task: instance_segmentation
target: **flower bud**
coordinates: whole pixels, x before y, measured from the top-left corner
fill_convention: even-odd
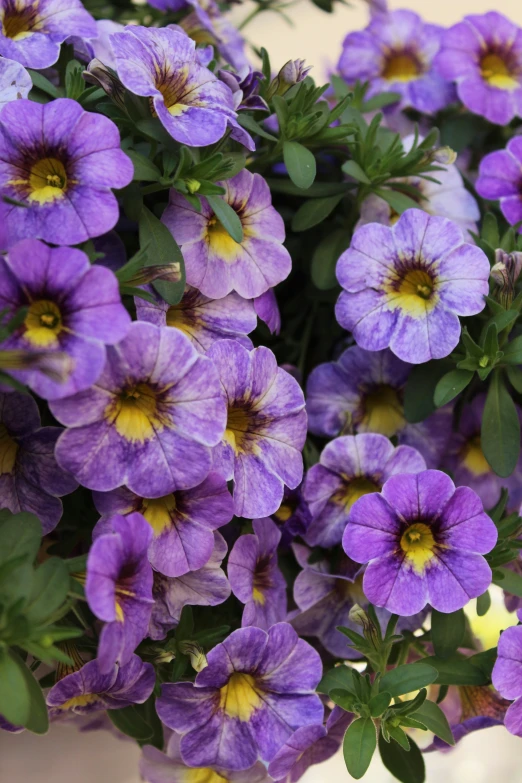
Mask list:
[[[125,88],[115,73],[95,57],[88,65],[86,70],[82,74],[84,79],[87,83],[101,87],[104,91],[120,108],[125,109]]]
[[[268,88],[267,99],[277,95],[282,96],[292,87],[296,84],[304,80],[311,69],[311,66],[307,67],[303,58],[296,60],[289,60],[280,70],[277,76],[272,81]]]
[[[192,667],[196,672],[200,672],[208,665],[207,660],[202,647],[194,641],[184,641],[179,643],[179,649],[181,653],[189,656]]]
[[[67,381],[74,367],[74,359],[64,352],[42,351],[10,350],[0,350],[0,369],[9,373],[10,370],[38,370],[54,381],[61,383]]]
[[[179,262],[171,262],[173,263],[161,265],[144,266],[129,279],[125,283],[125,285],[134,286],[139,286],[146,285],[154,281],[159,280],[176,283],[181,280],[181,270]]]
[[[444,147],[437,148],[432,151],[431,157],[433,162],[446,166],[451,165],[455,162],[457,158],[457,154],[451,147],[447,146],[442,146]]]
[[[522,270],[522,252],[517,251],[510,254],[498,248],[495,252],[495,263],[491,270],[491,276],[497,286],[495,293],[495,298],[507,309],[513,300],[515,293],[515,287]]]

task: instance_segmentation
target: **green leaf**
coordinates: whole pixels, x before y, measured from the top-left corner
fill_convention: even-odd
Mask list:
[[[387,202],[396,213],[400,215],[401,214],[408,209],[413,208],[419,209],[418,203],[408,196],[400,191],[381,188],[374,191],[376,194]]]
[[[134,172],[133,181],[140,181],[159,182],[161,179],[161,172],[149,158],[133,150],[126,150],[126,154],[132,161],[134,168]]]
[[[21,667],[14,653],[5,649],[0,651],[0,714],[13,724],[25,726],[29,718],[31,702],[31,695],[22,669],[25,665],[22,660]]]
[[[235,242],[240,243],[243,241],[243,229],[241,221],[237,213],[222,197],[214,195],[208,195],[206,198],[215,215],[227,232]]]
[[[522,598],[522,576],[508,568],[500,567],[493,570],[493,583],[501,587],[505,591],[511,594]]]
[[[249,115],[242,112],[238,116],[238,121],[241,126],[252,133],[273,142],[278,142],[277,138],[266,130]]]
[[[414,664],[405,664],[397,667],[387,672],[382,678],[379,683],[379,692],[387,691],[393,697],[403,695],[427,686],[433,683],[437,678],[437,672],[433,667],[422,662]]]
[[[354,707],[357,701],[356,697],[351,693],[345,690],[335,688],[329,692],[329,697],[335,704],[339,706],[344,710],[348,712],[354,712]]]
[[[29,599],[24,611],[26,618],[31,625],[42,625],[66,599],[69,586],[69,571],[64,561],[56,557],[52,557],[39,566],[34,575],[32,589]]]
[[[43,74],[38,71],[28,69],[33,85],[38,89],[49,95],[53,98],[57,98],[60,97],[60,93],[59,89],[52,84]]]
[[[434,400],[436,407],[441,407],[451,401],[467,387],[472,379],[474,373],[468,370],[458,369],[449,372],[440,379],[435,388],[434,396]]]
[[[142,207],[139,223],[139,237],[141,246],[147,246],[147,259],[145,266],[169,264],[175,262],[180,263],[181,279],[176,283],[158,280],[152,283],[153,287],[168,304],[174,305],[180,302],[183,295],[186,281],[184,260],[180,249],[169,230],[148,208]]]
[[[384,766],[402,783],[424,783],[425,779],[425,766],[423,756],[418,747],[411,737],[409,739],[410,746],[407,752],[394,741],[387,743],[381,735],[379,738],[379,750]]]
[[[39,549],[42,533],[42,525],[36,516],[27,512],[12,515],[7,511],[4,516],[0,521],[0,538],[1,542],[0,553],[0,565],[12,559],[22,557],[33,562]]]
[[[358,163],[354,160],[348,160],[341,166],[342,170],[346,175],[350,176],[360,182],[367,184],[371,184],[371,181],[368,177],[365,172]]]
[[[492,469],[498,476],[505,477],[510,476],[516,466],[520,450],[520,423],[515,405],[505,386],[500,372],[496,371],[492,374],[482,418],[481,435],[481,446],[485,457]]]
[[[441,685],[484,685],[488,684],[488,679],[480,668],[472,663],[473,657],[466,659],[456,655],[449,658],[442,659],[435,656],[430,656],[423,659],[422,665],[429,665],[437,670],[436,684]]]
[[[515,365],[522,364],[522,335],[517,337],[510,342],[504,345],[502,349],[504,354],[502,358],[503,363]]]
[[[375,727],[371,718],[359,718],[350,724],[344,736],[343,745],[343,751],[345,763],[348,771],[351,776],[356,779],[362,778],[366,772],[371,762],[377,743]]]
[[[433,608],[431,618],[431,637],[436,655],[442,658],[447,658],[454,654],[462,643],[466,628],[465,617],[462,609],[452,613],[441,613]]]
[[[316,690],[320,693],[327,694],[333,689],[348,690],[354,693],[353,678],[353,673],[351,669],[344,665],[340,665],[326,672],[318,685]]]
[[[434,734],[450,745],[454,745],[455,741],[448,721],[443,711],[432,701],[426,700],[417,711],[413,712],[413,717],[417,718]]]
[[[488,612],[491,605],[491,598],[490,594],[487,589],[484,593],[477,598],[476,609],[478,617],[484,616]]]
[[[509,382],[518,393],[522,393],[522,371],[520,367],[511,365],[506,368],[506,372]]]
[[[314,155],[308,149],[298,142],[294,141],[285,141],[283,145],[283,156],[286,167],[291,180],[298,187],[305,190],[313,184],[316,174],[316,163]]]
[[[327,232],[326,235],[316,247],[312,257],[311,266],[311,277],[314,284],[319,290],[329,290],[337,286],[336,269],[337,262],[341,254],[349,247],[350,241],[350,233],[344,229],[337,229],[331,232]]]
[[[391,700],[391,696],[389,692],[382,692],[375,695],[370,701],[368,705],[370,710],[371,717],[376,718],[380,717],[385,711],[388,707]]]
[[[401,100],[401,95],[400,93],[389,91],[391,92],[383,92],[376,95],[364,102],[362,110],[365,113],[373,112],[397,102]]]
[[[291,226],[293,231],[299,232],[309,229],[325,220],[332,212],[342,199],[344,194],[340,194],[325,198],[315,199],[311,199],[303,203],[293,217]]]
[[[499,247],[500,242],[500,238],[497,219],[493,213],[487,212],[484,216],[482,225],[481,238],[489,244],[494,249]]]
[[[147,720],[146,713],[143,705],[131,705],[124,708],[107,710],[107,715],[115,726],[124,734],[142,743],[151,739],[154,733],[154,729]]]
[[[408,738],[404,731],[399,727],[387,725],[387,729],[389,734],[396,743],[405,751],[409,751],[410,745]]]
[[[24,723],[25,727],[30,731],[37,734],[44,734],[48,731],[49,725],[49,717],[46,702],[40,684],[19,656],[14,651],[10,651],[11,657],[16,661],[24,679],[26,689],[29,696],[30,706],[28,719]]]
[[[440,379],[448,370],[452,366],[446,361],[433,361],[428,363],[414,366],[409,374],[404,393],[404,414],[407,421],[411,423],[417,423],[424,420],[435,411],[434,394],[435,387]]]

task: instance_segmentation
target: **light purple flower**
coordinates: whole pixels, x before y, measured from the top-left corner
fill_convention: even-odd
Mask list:
[[[351,33],[346,36],[338,66],[340,73],[349,84],[357,82],[369,82],[368,97],[384,92],[394,91],[402,96],[396,108],[412,108],[427,114],[435,113],[450,103],[454,95],[454,89],[434,70],[433,61],[439,48],[443,31],[441,27],[426,23],[412,11],[406,9],[375,15],[365,30]]]
[[[505,725],[509,732],[517,736],[522,736],[522,697],[522,658],[522,625],[509,628],[502,632],[498,644],[498,656],[493,669],[492,675],[493,685],[504,699],[514,700],[508,709],[505,716]]]
[[[221,57],[239,71],[249,65],[245,52],[245,40],[236,28],[221,11],[215,0],[189,0],[193,8],[193,12],[181,20],[180,24],[189,36],[200,43],[211,44],[217,51]],[[179,0],[166,0],[170,4]],[[165,4],[165,0],[159,1]]]
[[[88,554],[85,593],[90,608],[94,615],[105,623],[101,632],[98,647],[98,666],[102,674],[109,673],[116,662],[122,667],[130,661],[137,646],[147,634],[153,603],[152,592],[153,572],[147,557],[147,552],[152,536],[152,529],[140,513],[133,513],[125,517],[116,514],[110,521],[111,531],[96,538]]]
[[[151,99],[151,107],[171,136],[178,142],[194,147],[211,145],[222,138],[228,127],[232,128],[231,136],[252,150],[254,146],[252,139],[237,123],[232,91],[199,61],[195,42],[180,30],[169,27],[159,29],[130,25],[123,32],[109,36],[114,54],[118,75],[125,86],[134,93]]]
[[[281,317],[276,297],[273,289],[271,288],[264,293],[257,297],[253,301],[255,310],[260,319],[266,323],[271,334],[279,334],[281,327]]]
[[[84,111],[76,101],[64,98],[41,104],[24,99],[11,102],[0,111],[0,196],[7,196],[24,203],[25,207],[9,205],[5,211],[9,244],[24,238],[39,238],[56,245],[75,245],[113,229],[119,217],[118,203],[110,188],[124,188],[133,178],[133,164],[120,148],[120,137],[116,125],[105,116]]]
[[[411,209],[406,211],[392,228],[376,224],[363,225],[354,234],[350,248],[342,254],[337,264],[337,277],[343,289],[336,306],[336,316],[341,326],[352,332],[357,343],[364,349],[375,351],[389,347],[402,360],[415,364],[447,356],[458,344],[461,328],[458,316],[474,315],[484,309],[490,271],[488,259],[478,247],[465,242],[460,228],[450,220],[428,215],[421,210]]]
[[[218,72],[219,77],[231,90],[234,96],[234,106],[237,111],[245,110],[256,111],[270,111],[266,102],[258,93],[259,83],[264,77],[261,71],[254,71],[248,66],[241,68],[239,73],[227,69],[223,69]]]
[[[422,422],[413,424],[405,421],[403,400],[404,389],[411,367],[399,359],[389,350],[370,352],[356,346],[352,346],[345,350],[337,361],[321,364],[312,371],[307,382],[307,411],[310,431],[321,436],[330,437],[351,432],[377,432],[391,438],[396,436],[399,444],[412,446],[421,453],[429,467],[438,467],[447,445],[452,425],[451,406],[445,406]]]
[[[482,15],[471,15],[444,32],[439,53],[435,61],[436,68],[446,80],[456,82],[458,97],[469,110],[498,125],[507,125],[514,117],[522,115],[522,30],[500,13],[492,11]]]
[[[305,533],[311,520],[311,515],[308,505],[304,499],[302,493],[302,483],[297,489],[291,490],[285,487],[282,503],[279,507],[271,516],[272,520],[279,526],[282,535],[281,540],[280,549],[287,547],[292,540],[297,536],[303,536]]]
[[[241,535],[233,546],[229,556],[227,570],[232,592],[245,606],[242,617],[242,626],[253,625],[267,630],[273,625],[285,619],[287,606],[286,591],[286,582],[278,566],[277,555],[281,534],[274,522],[268,518],[253,520],[254,534]]]
[[[187,282],[209,297],[218,299],[233,291],[248,299],[258,297],[286,278],[291,270],[291,258],[283,244],[285,237],[284,222],[272,205],[269,187],[264,178],[245,169],[231,179],[217,183],[226,189],[224,200],[237,213],[243,228],[243,239],[240,244],[231,237],[218,219],[205,199],[201,198],[201,211],[197,212],[181,194],[171,190],[170,202],[162,217],[181,248],[186,266]]]
[[[149,636],[154,640],[164,639],[168,632],[177,626],[180,620],[182,610],[185,605],[198,606],[216,606],[227,600],[231,593],[230,585],[224,572],[220,566],[227,553],[227,545],[222,535],[216,531],[213,535],[214,541],[214,547],[211,557],[202,567],[175,578],[165,577],[156,572],[154,576],[153,591],[154,604],[149,629]]]
[[[323,705],[315,690],[322,673],[321,659],[316,651],[300,638],[288,623],[277,623],[267,632],[253,626],[236,630],[222,643],[213,648],[207,655],[208,666],[198,674],[194,683],[165,684],[156,704],[159,717],[168,727],[182,734],[180,749],[183,761],[190,766],[227,768],[234,771],[249,768],[259,759],[270,761],[296,728],[323,721]]]
[[[153,569],[166,576],[177,577],[203,567],[211,556],[214,548],[214,530],[229,522],[233,516],[233,502],[224,479],[217,474],[211,472],[202,483],[192,489],[175,491],[165,496],[154,499],[139,497],[125,487],[106,493],[94,492],[93,498],[98,511],[103,514],[92,533],[94,537],[106,532],[112,514],[128,515],[137,512],[142,514],[152,529],[153,535],[149,544],[148,557]]]
[[[113,344],[121,340],[128,330],[131,320],[121,301],[118,283],[112,272],[100,266],[92,266],[84,253],[74,248],[51,248],[37,240],[24,240],[11,248],[7,257],[0,258],[0,309],[6,311],[6,319],[11,318],[20,307],[28,307],[27,315],[21,325],[2,344],[2,349],[59,352],[67,353],[72,358],[72,370],[67,381],[59,383],[37,369],[13,372],[14,377],[30,386],[39,396],[49,399],[64,397],[89,388],[99,377],[105,362],[105,344]]]
[[[113,666],[109,672],[101,673],[97,659],[88,662],[81,669],[70,674],[60,680],[52,687],[47,696],[47,704],[51,709],[51,714],[56,715],[65,711],[71,711],[76,714],[83,715],[99,710],[117,709],[145,702],[152,692],[155,682],[155,668],[149,663],[145,663],[136,655],[132,655],[126,666]]]
[[[353,436],[342,436],[328,443],[321,453],[320,462],[312,466],[307,473],[303,487],[303,494],[312,516],[304,537],[309,546],[330,547],[340,543],[352,507],[359,498],[369,493],[379,492],[390,476],[398,474],[415,473],[425,470],[426,464],[420,453],[409,446],[394,447],[388,438],[379,434],[366,433]]]
[[[421,611],[427,603],[439,611],[449,613],[463,607],[469,600],[482,594],[491,583],[491,569],[482,555],[492,551],[497,539],[497,530],[492,520],[484,513],[481,501],[469,487],[456,487],[450,478],[440,471],[428,470],[417,474],[392,476],[385,484],[381,494],[365,495],[353,505],[343,537],[343,547],[348,556],[360,563],[368,563],[363,580],[364,592],[370,602],[403,616],[409,616]]]
[[[96,26],[94,20],[79,0],[4,0],[0,0],[0,55],[18,62],[27,67],[35,69],[44,69],[54,64],[59,59],[60,45],[68,36],[75,35],[86,39],[96,37]]]
[[[87,63],[96,58],[111,69],[116,70],[116,64],[110,40],[111,35],[124,30],[124,25],[109,19],[96,20],[96,37],[92,37],[90,40],[83,39],[75,35],[70,40],[74,45],[75,57]]]
[[[277,365],[274,354],[264,346],[248,351],[236,342],[224,340],[214,344],[207,354],[216,366],[221,382],[223,399],[227,405],[228,413],[224,437],[221,443],[214,451],[214,468],[228,480],[234,479],[234,509],[236,515],[251,518],[265,517],[277,511],[281,503],[285,485],[293,490],[301,483],[303,467],[301,451],[306,437],[306,416],[302,391],[295,379]]]
[[[247,348],[253,347],[251,341],[246,335],[256,328],[257,322],[255,302],[244,299],[234,292],[220,299],[213,299],[203,294],[195,288],[187,286],[180,302],[176,305],[170,305],[157,297],[157,304],[135,297],[137,317],[141,320],[150,322],[160,326],[176,327],[184,333],[200,353],[205,353],[213,343],[220,339],[235,339]]]
[[[467,735],[476,731],[503,724],[509,704],[507,700],[500,698],[490,686],[451,686],[441,705],[442,709],[446,715],[456,744]],[[450,750],[451,746],[435,736],[432,743],[424,752],[436,750]]]
[[[501,212],[512,226],[522,220],[522,137],[516,136],[509,141],[505,150],[497,150],[487,155],[480,161],[479,174],[476,184],[476,190],[481,197],[492,201],[499,200]]]
[[[9,509],[13,513],[24,511],[34,513],[42,523],[43,533],[47,534],[57,526],[62,514],[62,503],[58,498],[74,491],[78,485],[72,476],[60,468],[54,456],[55,444],[62,430],[58,427],[40,427],[40,416],[36,402],[31,396],[17,392],[0,394],[0,507]]]
[[[88,390],[51,403],[53,415],[69,428],[63,433],[56,447],[57,461],[86,487],[100,491],[108,491],[124,485],[137,495],[160,498],[176,490],[194,487],[205,479],[211,468],[211,447],[217,445],[222,438],[226,419],[226,409],[216,372],[210,361],[195,350],[186,337],[177,330],[134,321],[123,341],[114,347],[108,346],[105,366],[97,383]]]
[[[33,86],[31,78],[29,74],[22,65],[12,60],[4,58],[0,58],[0,109],[8,103],[21,98],[27,98],[29,93]]]

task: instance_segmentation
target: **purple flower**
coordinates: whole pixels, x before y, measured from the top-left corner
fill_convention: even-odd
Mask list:
[[[149,663],[143,663],[139,656],[133,654],[128,663],[120,667],[114,665],[108,673],[101,673],[99,666],[99,661],[95,659],[87,663],[78,671],[73,672],[57,682],[47,694],[47,704],[51,709],[51,714],[56,715],[69,710],[77,714],[84,715],[98,710],[117,709],[145,702],[152,692],[155,682],[155,674],[153,666]]]
[[[447,717],[456,743],[469,734],[473,732],[494,726],[503,724],[509,702],[499,697],[490,686],[452,686],[449,691],[441,706]],[[439,738],[434,736],[433,743],[423,752],[435,750],[448,750],[452,747]]]
[[[267,632],[253,626],[236,630],[222,643],[213,648],[207,655],[208,666],[198,674],[194,683],[165,684],[156,704],[159,717],[166,725],[182,735],[180,750],[183,761],[190,766],[226,768],[232,770],[249,769],[259,758],[269,762],[295,729],[323,721],[323,705],[315,690],[322,673],[321,659],[316,651],[298,636],[288,623],[277,623]]]
[[[0,196],[7,196],[24,203],[26,208],[10,205],[5,209],[9,243],[25,238],[39,238],[57,245],[74,245],[109,231],[116,224],[119,214],[118,203],[110,188],[124,188],[133,178],[133,164],[120,148],[119,131],[112,121],[102,115],[85,112],[77,102],[64,98],[41,104],[25,99],[10,102],[0,112]]]
[[[284,485],[294,490],[301,482],[303,467],[301,451],[306,437],[306,417],[303,394],[297,382],[286,372],[278,367],[274,354],[264,346],[248,351],[236,342],[225,340],[214,343],[207,355],[214,362],[220,378],[223,398],[227,405],[228,411],[225,433],[221,444],[214,451],[214,467],[228,480],[234,479],[234,509],[236,515],[250,518],[265,517],[277,511],[283,498]]]
[[[225,61],[229,63],[238,71],[248,66],[248,61],[245,54],[245,40],[234,26],[221,11],[215,0],[189,0],[193,8],[193,12],[181,20],[180,24],[187,34],[199,43],[211,44]],[[179,2],[179,0],[166,0],[169,5],[173,2]],[[158,1],[165,4],[165,0]]]
[[[242,626],[256,626],[267,630],[273,625],[285,619],[287,606],[286,591],[286,582],[278,566],[277,555],[281,534],[274,522],[268,518],[253,520],[254,534],[243,535],[239,537],[229,555],[227,571],[232,592],[245,606],[242,618]]]
[[[254,303],[241,297],[233,292],[220,299],[212,299],[188,285],[180,302],[176,305],[169,305],[157,296],[157,304],[135,297],[137,315],[140,320],[151,322],[159,326],[177,327],[185,334],[200,353],[205,353],[213,343],[220,339],[235,339],[248,348],[252,347],[251,341],[246,335],[255,329],[257,324],[256,312]]]
[[[352,508],[343,537],[343,547],[348,556],[360,563],[368,563],[363,580],[364,592],[370,602],[400,615],[408,616],[419,612],[428,603],[438,611],[450,613],[464,606],[469,600],[482,594],[491,583],[491,569],[482,555],[492,551],[497,538],[497,530],[491,519],[484,513],[481,501],[469,487],[456,487],[450,478],[440,471],[428,470],[417,474],[392,476],[385,484],[381,494],[370,494],[359,499]]]
[[[195,42],[181,31],[170,27],[158,29],[131,25],[122,32],[110,36],[119,78],[125,86],[137,95],[150,97],[151,107],[169,133],[176,141],[194,147],[211,145],[222,138],[229,126],[232,130],[231,135],[250,149],[254,149],[252,138],[237,124],[233,98],[230,89],[199,61]]]
[[[255,310],[260,319],[266,323],[271,334],[279,334],[281,327],[281,317],[276,297],[273,289],[271,288],[264,293],[257,297],[253,301]]]
[[[307,382],[307,409],[310,431],[320,436],[331,437],[348,432],[376,432],[390,437],[397,437],[399,444],[412,446],[418,450],[426,460],[428,467],[438,467],[451,433],[451,407],[447,406],[438,410],[424,422],[412,424],[405,420],[403,399],[405,386],[411,367],[399,359],[389,350],[370,352],[353,345],[345,350],[337,361],[321,364],[312,371]]]
[[[522,30],[496,10],[482,15],[471,15],[444,32],[439,53],[435,61],[436,68],[445,79],[456,82],[458,97],[469,110],[498,125],[507,125],[514,117],[522,115]]]
[[[304,499],[302,493],[302,485],[292,491],[285,487],[282,502],[278,509],[271,516],[272,520],[277,523],[281,530],[282,535],[280,548],[287,547],[290,542],[297,536],[303,536],[305,533],[311,520],[311,515],[308,505]]]
[[[133,513],[125,517],[117,515],[110,519],[111,532],[99,536],[93,543],[88,554],[85,593],[91,612],[105,623],[100,636],[98,648],[98,666],[102,674],[109,673],[116,662],[123,667],[131,660],[135,649],[147,634],[153,603],[152,592],[153,572],[147,557],[147,552],[152,536],[152,529],[140,513]]]
[[[498,644],[498,656],[493,669],[492,675],[493,685],[504,698],[514,700],[508,709],[505,716],[505,725],[509,732],[518,736],[522,736],[522,691],[522,626],[509,627],[501,634]]]
[[[128,515],[137,512],[143,515],[153,532],[148,551],[148,558],[154,570],[170,577],[177,577],[203,567],[211,556],[214,548],[214,530],[229,522],[233,516],[233,502],[224,479],[216,473],[210,473],[204,481],[193,489],[175,491],[165,496],[154,499],[139,497],[123,486],[109,493],[93,492],[95,505],[102,515],[93,532],[93,537],[105,533],[112,514]]]
[[[414,12],[406,9],[375,15],[365,30],[351,33],[346,36],[338,66],[341,74],[350,85],[356,82],[369,82],[368,97],[387,91],[397,92],[402,96],[396,108],[413,108],[423,113],[432,114],[443,108],[452,101],[454,94],[453,88],[434,70],[433,61],[439,48],[443,31],[441,27],[426,23]]]
[[[23,98],[27,98],[29,93],[33,86],[31,78],[28,72],[19,63],[9,59],[0,58],[0,109],[9,102]]]
[[[450,220],[428,215],[421,210],[411,209],[406,211],[392,228],[376,224],[361,226],[354,234],[350,248],[342,254],[337,264],[337,277],[343,289],[336,306],[336,316],[341,326],[352,332],[357,343],[363,348],[374,351],[389,347],[402,360],[415,364],[446,356],[458,345],[461,329],[458,316],[475,315],[485,307],[484,296],[488,293],[489,261],[481,249],[464,241],[460,228]]]
[[[223,199],[237,213],[243,228],[243,239],[240,244],[231,237],[218,219],[205,199],[201,199],[201,211],[197,212],[181,194],[171,190],[170,203],[164,213],[163,220],[181,247],[186,267],[187,282],[209,297],[218,299],[233,291],[248,299],[257,297],[286,278],[291,270],[291,258],[283,243],[285,237],[284,222],[272,205],[269,187],[263,178],[245,169],[231,179],[217,184],[227,189]]]
[[[87,63],[94,59],[98,59],[106,66],[116,71],[116,64],[110,40],[111,35],[118,32],[124,32],[124,25],[109,19],[96,20],[96,37],[92,37],[89,41],[74,35],[69,42],[74,42],[74,47],[75,57]]]
[[[86,39],[96,37],[96,23],[79,0],[0,0],[0,55],[16,61],[27,67],[38,69],[44,69],[54,64],[58,59],[60,51],[60,44],[72,34]]]
[[[215,606],[221,604],[229,598],[231,591],[227,578],[221,567],[222,562],[227,553],[227,545],[222,535],[214,531],[214,547],[211,557],[202,567],[175,578],[165,577],[155,571],[154,577],[153,592],[154,604],[149,629],[149,636],[155,640],[164,639],[168,632],[177,626],[180,620],[182,610],[185,605],[204,606]]]
[[[74,492],[78,483],[57,464],[54,454],[55,444],[62,430],[58,427],[40,427],[40,416],[36,402],[28,395],[16,392],[0,394],[0,507],[9,509],[13,513],[24,511],[34,513],[40,520],[45,535],[55,528],[62,516],[62,504],[58,497]]]
[[[476,190],[481,197],[492,201],[499,200],[501,212],[510,224],[514,225],[522,220],[522,138],[516,136],[509,141],[505,150],[497,150],[485,156],[480,163],[479,174],[476,184]]]
[[[124,485],[142,497],[162,497],[178,489],[188,489],[202,482],[211,470],[211,447],[219,443],[224,431],[226,411],[216,372],[210,361],[197,353],[186,337],[177,330],[165,327],[161,328],[142,322],[133,322],[122,343],[107,348],[106,364],[96,384],[86,391],[51,403],[52,411],[56,418],[68,427],[57,444],[56,454],[59,464],[69,471],[86,487],[100,491],[108,491]]]
[[[3,349],[57,352],[64,352],[73,359],[73,368],[68,380],[61,383],[53,380],[37,369],[11,373],[17,378],[31,387],[39,396],[49,399],[64,397],[86,389],[98,379],[105,362],[105,344],[114,344],[125,336],[131,321],[130,317],[121,302],[118,283],[112,272],[100,266],[92,266],[84,252],[71,248],[50,248],[38,240],[24,240],[11,248],[7,257],[0,258],[0,308],[6,312],[6,318],[11,318],[20,307],[28,307],[27,315],[21,325],[2,344]]]
[[[340,543],[352,507],[359,498],[369,493],[379,492],[390,476],[398,474],[417,473],[426,468],[426,463],[419,452],[408,446],[394,447],[388,438],[379,434],[365,433],[352,436],[342,436],[328,443],[321,454],[319,463],[312,466],[307,473],[303,488],[304,498],[308,504],[312,517],[304,537],[309,546],[330,547]]]
[[[259,83],[264,77],[261,71],[254,71],[248,66],[241,69],[239,73],[229,70],[220,70],[218,73],[219,77],[230,89],[234,96],[234,106],[237,111],[245,110],[256,111],[270,111],[266,102],[258,93]]]

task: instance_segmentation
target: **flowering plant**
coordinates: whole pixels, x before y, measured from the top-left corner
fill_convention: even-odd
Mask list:
[[[134,739],[143,748],[140,771],[148,783],[292,783],[343,746],[347,770],[354,779],[363,777],[377,748],[389,772],[404,783],[423,783],[423,751],[446,749],[469,732],[497,724],[522,737],[522,626],[509,627],[491,649],[483,649],[470,622],[470,605],[481,617],[490,610],[492,584],[521,620],[522,379],[522,30],[497,12],[468,17],[447,30],[373,2],[367,29],[348,34],[329,84],[316,83],[301,59],[273,71],[267,50],[252,51],[215,0],[150,0],[150,5],[92,0],[0,0],[0,728],[44,734],[53,721],[93,722]],[[274,0],[257,0],[256,12],[283,9]],[[314,0],[326,12],[331,0]]]

